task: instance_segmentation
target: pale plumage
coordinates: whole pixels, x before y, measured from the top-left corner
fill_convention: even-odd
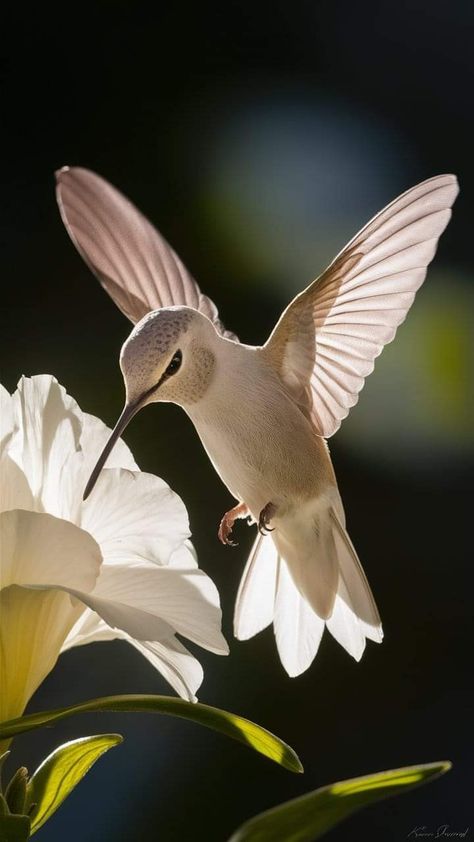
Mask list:
[[[184,407],[194,424],[217,472],[239,503],[222,521],[218,536],[228,544],[234,519],[247,516],[258,523],[260,532],[252,550],[238,591],[235,614],[235,635],[246,640],[273,622],[280,659],[290,676],[304,672],[315,657],[325,625],[342,646],[358,661],[368,638],[380,643],[383,633],[376,605],[359,561],[345,529],[344,513],[325,440],[335,432],[354,404],[384,345],[392,340],[426,274],[439,237],[448,223],[458,188],[454,175],[437,176],[407,191],[381,212],[344,248],[325,272],[289,304],[264,347],[244,346],[222,326],[214,303],[204,295],[169,245],[133,205],[104,180],[85,169],[63,169],[58,174],[58,199],[63,220],[79,251],[124,314],[137,324],[122,350],[121,361],[127,392],[127,405],[85,491],[89,494],[117,436],[137,410],[151,401],[172,401]]]

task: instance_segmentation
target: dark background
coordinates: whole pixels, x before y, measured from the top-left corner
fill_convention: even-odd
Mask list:
[[[82,262],[65,233],[55,205],[52,171],[67,163],[93,168],[120,187],[157,224],[219,307],[223,319],[245,342],[262,343],[290,297],[308,283],[371,215],[413,183],[441,172],[457,172],[462,190],[428,279],[395,342],[384,352],[355,409],[330,444],[352,535],[379,604],[386,636],[382,647],[370,643],[358,665],[326,634],[313,667],[298,679],[288,679],[280,664],[270,629],[246,644],[231,640],[232,601],[254,532],[239,524],[239,550],[223,549],[215,538],[219,518],[233,503],[211,467],[186,416],[174,406],[152,406],[135,419],[125,436],[142,468],[163,476],[187,503],[200,563],[220,589],[231,656],[225,659],[198,652],[206,672],[199,699],[247,715],[285,738],[301,755],[307,774],[295,777],[235,743],[179,720],[133,716],[84,717],[16,740],[13,763],[33,766],[62,739],[103,731],[121,731],[126,743],[106,756],[38,836],[38,841],[125,842],[139,840],[224,842],[241,822],[267,807],[331,781],[416,762],[452,759],[454,771],[430,786],[363,812],[333,831],[328,839],[403,840],[415,826],[448,824],[453,832],[472,826],[468,735],[472,717],[470,617],[472,612],[471,484],[467,478],[472,453],[467,396],[472,314],[473,150],[472,58],[473,4],[445,0],[180,4],[113,2],[71,5],[17,4],[3,15],[2,134],[8,145],[2,159],[2,382],[12,391],[20,374],[53,373],[84,408],[112,425],[123,403],[118,353],[130,327]],[[30,710],[58,706],[104,693],[169,691],[163,679],[124,643],[106,643],[67,652],[31,702]]]

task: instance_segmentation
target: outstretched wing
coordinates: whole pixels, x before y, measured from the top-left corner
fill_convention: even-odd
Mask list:
[[[134,323],[152,310],[174,305],[185,305],[198,310],[209,318],[224,336],[235,339],[234,335],[226,331],[219,320],[217,308],[211,299],[201,293],[199,287],[168,243],[134,205],[109,183],[88,169],[64,167],[56,173],[58,203],[63,221],[72,240],[79,252],[121,311]]]
[[[264,346],[286,385],[321,436],[330,437],[357,401],[366,377],[373,371],[375,359],[394,337],[398,326],[402,323],[426,275],[427,267],[434,256],[439,238],[451,216],[451,207],[459,191],[455,175],[441,175],[425,181],[404,193],[371,220],[339,254],[322,275],[290,303]]]

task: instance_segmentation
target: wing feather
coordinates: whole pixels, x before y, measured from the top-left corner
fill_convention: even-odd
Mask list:
[[[198,310],[209,318],[224,336],[235,339],[234,335],[226,331],[219,320],[217,308],[211,299],[204,295],[177,255],[162,236],[128,199],[98,175],[86,169],[65,167],[56,173],[58,202],[62,218],[69,234],[78,251],[122,312],[134,323],[152,310],[174,305],[185,305]]]
[[[265,346],[272,362],[276,365],[284,382],[312,421],[318,434],[327,437],[333,434],[358,399],[358,395],[384,346],[394,338],[397,328],[403,321],[426,275],[427,267],[434,257],[439,237],[449,222],[452,205],[458,193],[456,176],[441,175],[421,183],[397,198],[366,225],[339,254],[325,272],[292,301],[283,314]]]

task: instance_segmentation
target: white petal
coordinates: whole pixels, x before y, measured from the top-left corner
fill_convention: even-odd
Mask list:
[[[22,379],[14,396],[0,390],[5,448],[1,464],[4,488],[0,504],[5,510],[1,516],[3,561],[0,597],[4,603],[9,642],[3,641],[1,672],[7,677],[9,715],[18,715],[36,686],[53,666],[59,651],[94,641],[120,637],[136,647],[167,679],[183,697],[192,700],[202,678],[202,667],[176,638],[176,631],[213,651],[227,654],[228,648],[220,630],[221,615],[217,590],[197,565],[195,552],[190,540],[187,513],[182,501],[159,478],[140,473],[127,446],[119,440],[100,478],[94,497],[82,504],[83,489],[97,457],[111,431],[95,417],[83,414],[75,402],[54,379],[47,375]],[[99,541],[108,560],[98,579],[102,556]]]
[[[174,629],[160,617],[123,601],[101,598],[89,592],[84,592],[77,589],[68,588],[68,592],[94,611],[110,626],[115,629],[120,629],[138,640],[146,640],[150,638],[155,640],[162,639],[170,639],[173,635]]]
[[[143,611],[157,614],[179,633],[205,648],[220,654],[228,654],[228,646],[220,631],[221,615],[218,591],[211,579],[200,569],[185,570],[168,568],[136,567],[129,569],[108,565],[103,567],[94,592],[109,599],[122,599]],[[132,635],[142,640],[156,639],[151,635],[144,637]]]
[[[158,641],[144,643],[128,639],[130,643],[143,655],[148,659],[155,668],[161,673],[180,696],[192,702],[196,701],[196,693],[203,680],[203,671],[202,667],[195,657],[175,638],[165,644]]]
[[[51,375],[40,375],[30,378],[22,377],[12,398],[16,422],[18,429],[12,438],[9,447],[9,454],[24,471],[36,501],[35,509],[57,514],[58,489],[63,472],[72,452],[78,449],[82,425],[82,414],[77,404],[56,381]]]
[[[96,614],[87,608],[71,631],[62,648],[62,652],[75,646],[85,645],[93,642],[108,641],[114,639],[122,639],[135,647],[166,679],[179,695],[191,701],[195,701],[195,694],[203,680],[203,671],[200,664],[174,636],[168,638],[164,641],[157,641],[139,642],[134,640],[125,632],[119,629],[112,629]]]
[[[70,588],[69,592],[95,611],[110,625],[121,629],[138,640],[145,641],[165,639],[176,631],[205,648],[218,654],[228,654],[228,646],[220,630],[221,614],[217,589],[203,571],[193,569],[188,571],[148,565],[128,567],[121,565],[103,565],[94,593],[86,593]]]
[[[87,481],[99,456],[103,450],[111,434],[112,430],[98,418],[88,413],[83,413],[83,424],[80,443],[84,459],[84,468]],[[134,471],[140,470],[129,448],[120,437],[115,444],[106,462],[106,468],[122,468]]]
[[[99,547],[91,535],[73,524],[44,513],[20,510],[13,510],[0,513],[1,558],[0,563],[1,589],[13,584],[26,585],[50,585],[75,588],[87,591],[93,588],[99,573],[102,559]]]
[[[197,556],[194,546],[188,538],[172,553],[169,562],[170,567],[182,569],[190,569],[198,567]]]
[[[0,591],[0,670],[2,689],[0,696],[0,721],[20,716],[33,692],[54,666],[65,638],[83,608],[81,604],[74,606],[68,594],[52,590],[38,591],[13,585]]]
[[[189,524],[186,509],[179,496],[174,493],[164,481],[150,474],[113,469],[106,469],[102,473],[92,494],[82,506],[79,524],[94,536],[99,543],[106,562],[125,563],[145,561],[153,561],[159,564],[167,564],[171,555],[189,535]]]
[[[299,592],[295,585],[285,562],[281,560],[279,565],[277,594],[275,604],[275,614],[274,623],[277,646],[281,661],[285,669],[292,678],[305,671],[311,664],[317,652],[324,629],[325,623],[313,610]]]
[[[13,509],[34,509],[34,499],[26,478],[22,470],[10,457],[6,448],[0,457],[0,512]]]
[[[103,448],[112,431],[99,419],[85,413],[81,413],[82,425],[79,448],[71,451],[64,464],[64,468],[57,477],[56,496],[48,499],[48,510],[57,516],[67,518],[80,525],[84,505],[82,500],[84,489],[94,466],[98,454]],[[138,468],[129,449],[120,438],[106,462],[108,467],[137,471]],[[96,495],[90,505],[94,505],[98,499]],[[102,476],[98,482],[99,487],[103,481]]]
[[[113,640],[124,635],[120,630],[113,629],[109,626],[92,610],[88,608],[83,608],[81,616],[72,628],[61,648],[62,653],[74,647],[96,642]]]
[[[14,416],[12,398],[6,389],[0,383],[0,447],[3,447],[5,443],[7,443],[14,429]]]

